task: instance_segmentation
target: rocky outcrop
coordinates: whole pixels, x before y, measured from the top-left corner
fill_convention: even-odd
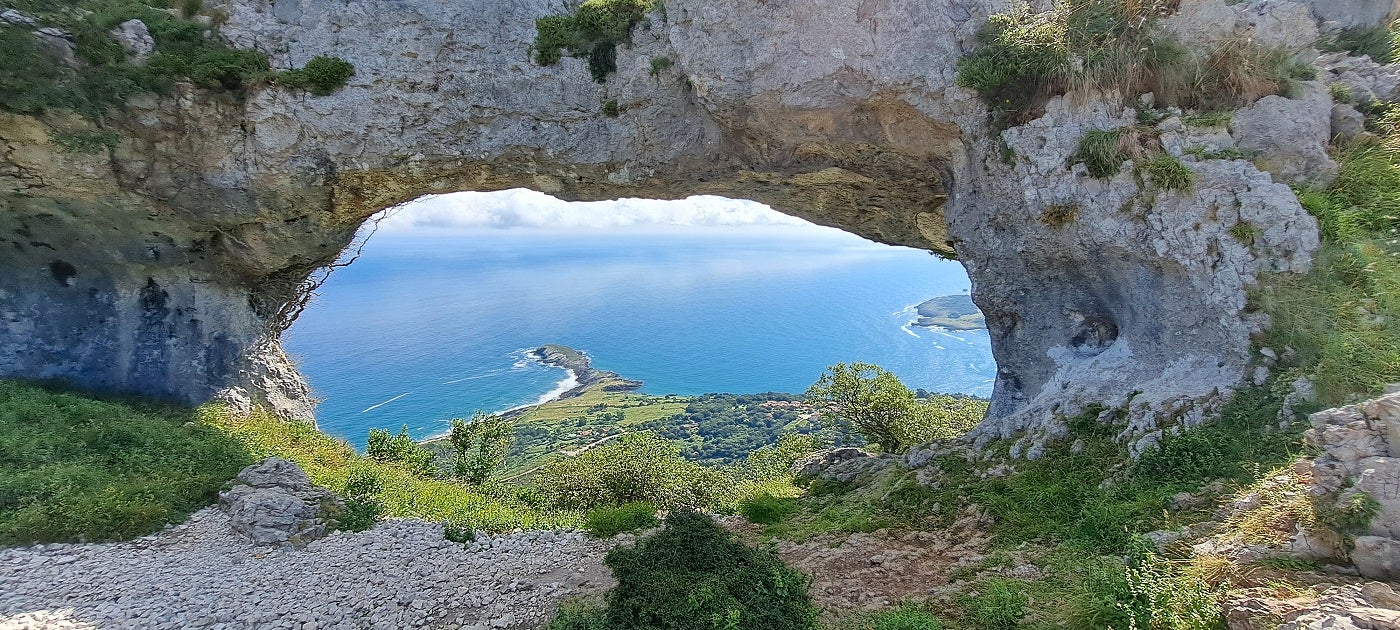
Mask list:
[[[994,0],[797,0],[759,5],[733,0],[676,0],[650,16],[618,54],[618,72],[601,85],[591,81],[580,59],[541,68],[528,60],[535,18],[558,10],[551,0],[451,3],[423,0],[209,0],[204,5],[227,16],[220,30],[234,44],[266,51],[278,67],[294,67],[331,50],[356,65],[347,87],[327,97],[260,86],[239,99],[183,87],[169,97],[138,97],[113,122],[122,140],[110,153],[71,154],[53,140],[54,134],[92,128],[81,119],[0,115],[0,201],[6,221],[0,243],[0,375],[65,378],[81,386],[201,401],[217,396],[308,417],[307,389],[276,349],[277,336],[302,307],[309,275],[334,261],[368,216],[426,193],[528,187],[568,199],[673,198],[702,193],[756,199],[789,213],[877,240],[959,256],[973,278],[975,302],[985,312],[999,369],[990,418],[978,437],[1063,431],[1054,419],[1093,401],[1131,407],[1137,433],[1200,420],[1245,374],[1251,325],[1244,314],[1245,291],[1263,270],[1302,271],[1316,242],[1315,228],[1284,185],[1244,160],[1186,160],[1198,183],[1183,193],[1142,189],[1131,168],[1109,181],[1090,178],[1066,161],[1084,131],[1135,123],[1116,95],[1076,95],[1051,102],[1044,117],[994,136],[977,95],[955,85],[956,65],[990,12],[1005,9]],[[1306,45],[1299,18],[1316,28],[1307,7],[1285,0],[1234,4],[1183,2],[1182,16],[1226,10],[1234,19],[1197,20],[1214,28],[1249,28],[1251,36]],[[1078,219],[1064,226],[1042,221],[1047,207],[1075,205]],[[1228,230],[1245,221],[1257,229],[1252,244],[1239,243]],[[1199,134],[1163,129],[1179,136],[1174,152]],[[671,65],[653,74],[651,60],[665,57]],[[603,115],[612,100],[619,116]]]
[[[1325,508],[1359,514],[1366,523],[1359,531],[1350,554],[1351,561],[1363,576],[1389,580],[1400,579],[1400,391],[1355,405],[1312,414],[1308,440],[1322,452],[1311,462],[1310,468],[1314,481],[1311,492]]]
[[[805,456],[794,463],[791,468],[791,473],[800,480],[822,479],[838,483],[851,483],[861,476],[880,472],[895,464],[894,459],[888,456],[874,455],[860,448],[842,447],[819,451]]]
[[[343,511],[344,505],[337,496],[327,490],[313,486],[305,472],[294,463],[278,457],[270,457],[242,469],[236,479],[236,485],[220,494],[220,506],[228,514],[232,529],[256,544],[263,545],[287,543],[299,547],[328,534],[336,524],[335,518]]]

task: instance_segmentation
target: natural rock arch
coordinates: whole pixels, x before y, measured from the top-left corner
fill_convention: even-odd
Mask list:
[[[1016,156],[1006,164],[986,127],[986,110],[973,93],[954,85],[955,66],[989,12],[1003,7],[992,0],[790,0],[774,3],[674,0],[635,32],[633,45],[619,49],[617,75],[595,85],[579,59],[542,69],[528,59],[534,19],[555,10],[551,1],[444,3],[433,0],[221,0],[205,4],[229,16],[220,31],[236,45],[264,50],[278,64],[290,66],[331,50],[358,69],[346,88],[325,98],[261,87],[241,99],[184,89],[170,98],[137,98],[119,121],[124,140],[110,156],[65,153],[49,136],[87,123],[59,116],[39,119],[0,113],[5,227],[0,233],[0,374],[68,379],[81,386],[202,401],[219,394],[308,417],[311,406],[302,382],[275,347],[288,305],[309,273],[334,261],[367,216],[427,193],[528,187],[568,199],[675,198],[704,193],[754,199],[789,213],[877,240],[959,255],[974,281],[974,297],[987,314],[999,367],[992,417],[980,435],[1006,435],[1035,426],[1055,434],[1054,413],[1073,413],[1091,401],[1136,406],[1142,431],[1162,416],[1200,415],[1241,379],[1247,364],[1250,325],[1244,319],[1245,290],[1261,269],[1302,270],[1316,244],[1315,227],[1285,187],[1242,161],[1201,163],[1196,193],[1143,201],[1131,177],[1090,181],[1064,164],[1081,132],[1131,122],[1133,113],[1094,98],[1053,100],[1045,117],[1002,136]],[[1229,239],[1228,229],[1243,220],[1271,222],[1251,247]],[[1041,221],[1046,207],[1077,202],[1079,219],[1067,227]],[[662,56],[672,63],[653,77],[651,60]],[[616,118],[603,113],[607,101],[618,103]]]

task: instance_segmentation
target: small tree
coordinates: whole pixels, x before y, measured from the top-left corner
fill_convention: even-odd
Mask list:
[[[913,393],[893,374],[876,365],[864,363],[839,363],[831,367],[807,390],[806,397],[809,402],[816,405],[824,420],[831,421],[842,433],[856,433],[888,452],[895,452],[905,445],[902,427],[917,413],[918,404]]]
[[[974,427],[986,413],[987,402],[981,399],[957,395],[927,394],[922,401],[894,375],[875,365],[863,363],[838,363],[828,369],[806,394],[808,401],[816,406],[824,419],[830,422],[839,432],[858,434],[887,452],[895,452],[914,445],[958,436]]]
[[[408,435],[407,427],[405,424],[397,435],[391,434],[387,429],[372,428],[368,436],[366,453],[368,457],[377,461],[396,464],[404,467],[413,472],[424,475],[432,475],[435,471],[432,452],[420,445]]]
[[[489,415],[477,411],[469,422],[455,417],[451,422],[451,431],[449,439],[454,451],[454,475],[474,484],[481,484],[488,480],[504,462],[514,435],[514,422],[497,415]]]

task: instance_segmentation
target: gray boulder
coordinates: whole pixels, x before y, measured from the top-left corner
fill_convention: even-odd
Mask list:
[[[844,447],[820,451],[807,456],[795,462],[791,470],[795,477],[806,479],[823,479],[840,483],[849,483],[864,474],[880,471],[892,464],[893,460],[887,456],[878,456],[855,447]]]
[[[1380,536],[1362,536],[1356,538],[1351,555],[1352,562],[1362,576],[1374,579],[1391,580],[1400,579],[1400,541]]]
[[[131,56],[136,63],[141,64],[155,51],[155,42],[146,24],[138,19],[129,19],[111,31],[111,35],[119,42],[127,54]]]
[[[220,506],[229,516],[232,528],[256,544],[263,545],[287,543],[299,547],[324,536],[338,524],[335,518],[345,509],[341,500],[329,491],[313,486],[308,476],[295,464],[279,457],[270,457],[239,472],[237,479],[239,484],[220,494]]]
[[[1233,114],[1231,127],[1241,149],[1258,153],[1257,165],[1274,176],[1276,180],[1294,184],[1314,184],[1324,186],[1331,183],[1339,172],[1339,165],[1328,156],[1327,147],[1332,136],[1332,100],[1320,83],[1307,82],[1302,89],[1304,93],[1299,99],[1280,96],[1268,96]]]

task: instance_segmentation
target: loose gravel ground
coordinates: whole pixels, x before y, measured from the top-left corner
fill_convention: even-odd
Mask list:
[[[231,531],[228,518],[215,508],[198,511],[186,523],[125,543],[53,545],[0,549],[0,630],[67,628],[298,628],[304,630],[338,628],[465,628],[482,630],[536,628],[549,621],[561,600],[603,591],[615,584],[602,561],[607,546],[579,532],[523,532],[482,539],[464,546],[444,539],[441,525],[411,520],[387,521],[363,533],[336,532],[301,549],[255,546]]]

